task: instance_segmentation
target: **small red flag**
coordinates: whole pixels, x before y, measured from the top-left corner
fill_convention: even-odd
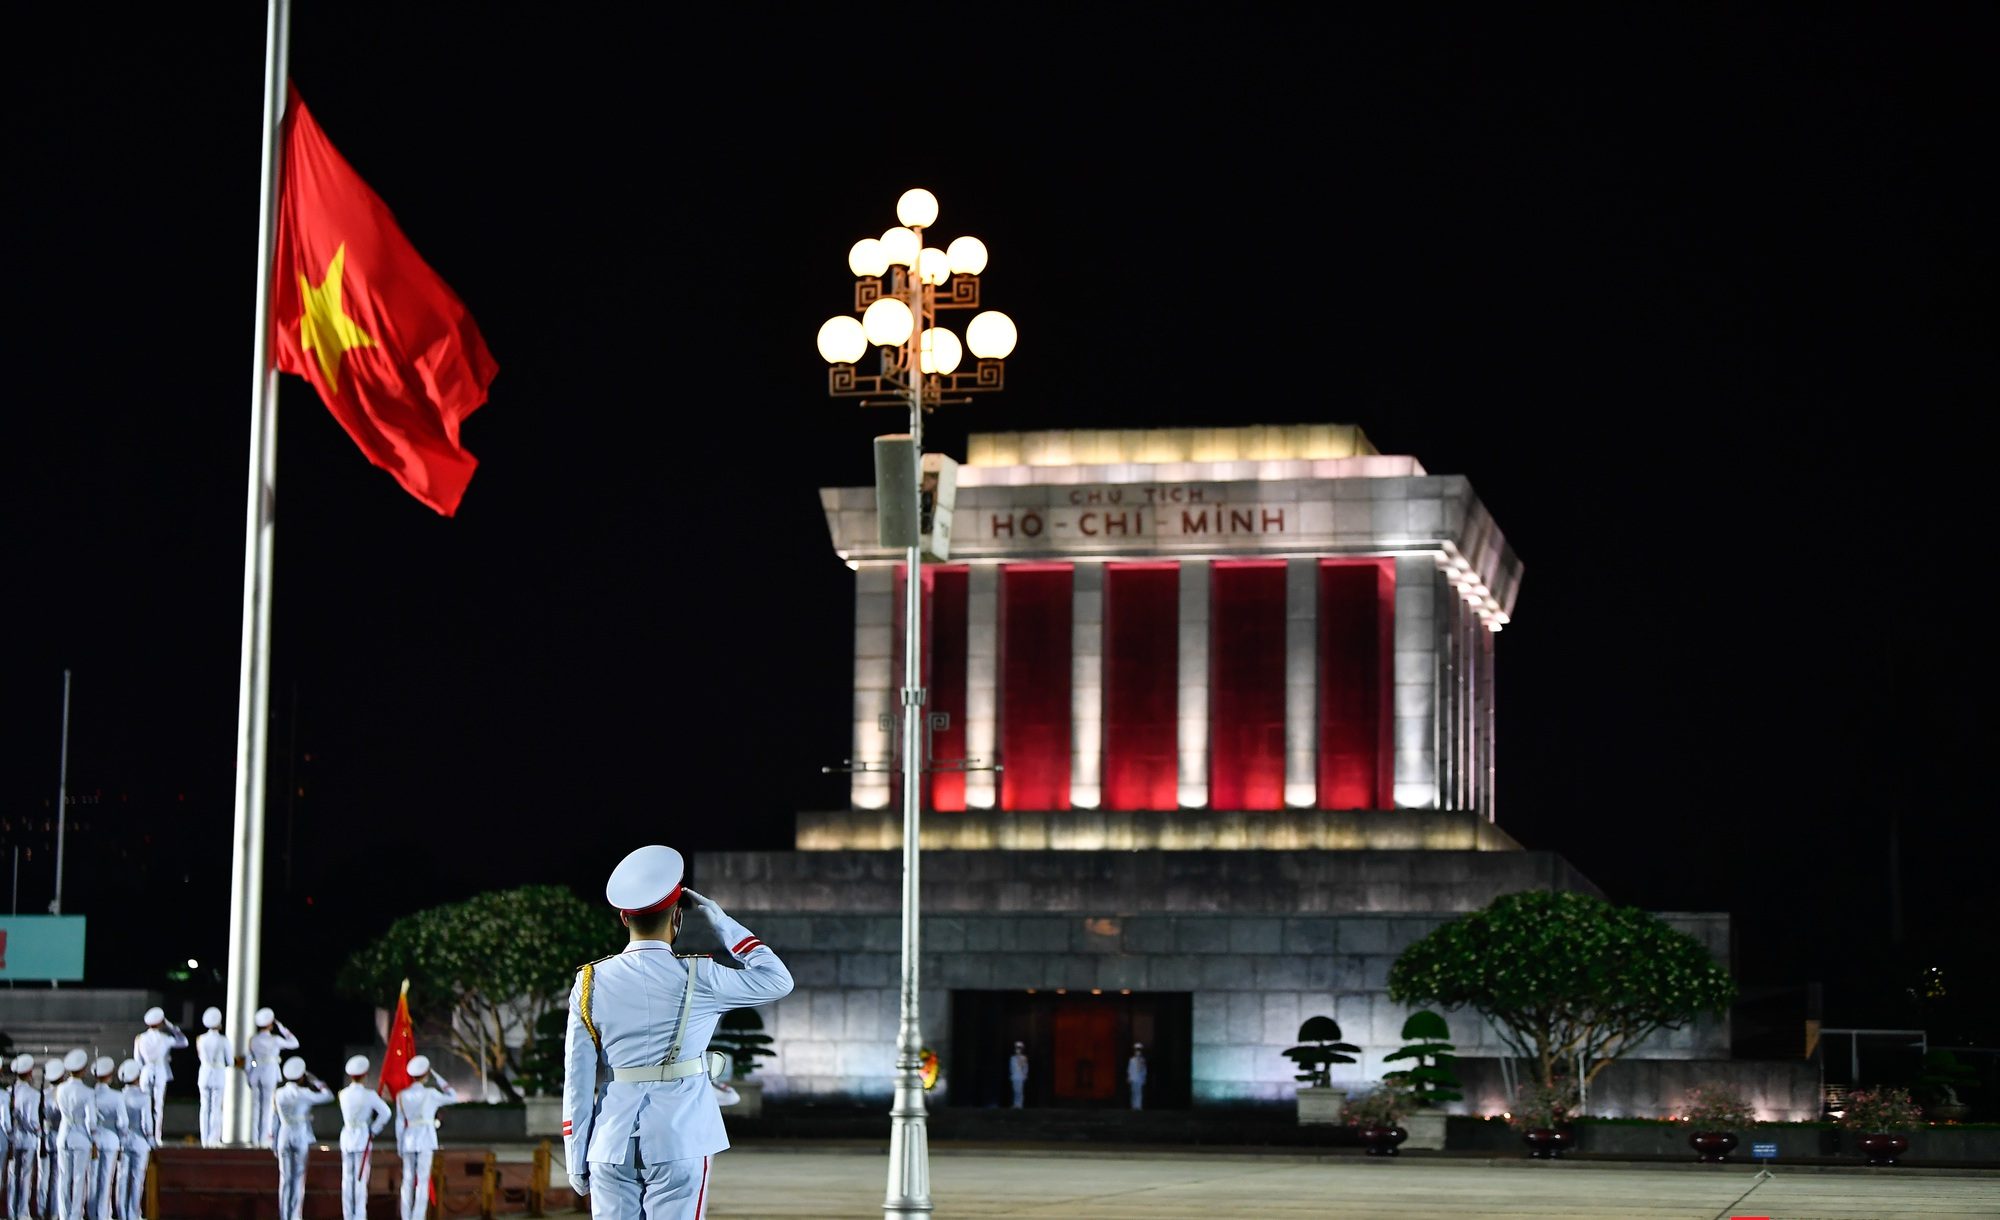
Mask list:
[[[412,1079],[407,1068],[408,1061],[415,1055],[415,1042],[407,999],[408,981],[404,980],[400,991],[395,1014],[387,1037],[386,1048],[379,1077],[378,1094],[392,1105],[397,1095],[409,1086]]]
[[[392,474],[410,494],[447,517],[454,513],[478,462],[460,443],[460,422],[484,403],[497,368],[472,317],[447,284],[428,266],[405,237],[388,208],[332,146],[293,88],[286,110],[272,317],[277,368],[305,377],[371,462]]]

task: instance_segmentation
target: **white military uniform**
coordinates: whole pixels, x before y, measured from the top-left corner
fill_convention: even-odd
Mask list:
[[[11,1066],[17,1078],[9,1090],[8,1107],[11,1113],[11,1127],[8,1157],[11,1176],[5,1201],[9,1216],[17,1220],[27,1220],[33,1210],[36,1161],[43,1141],[41,1092],[33,1082],[34,1062],[31,1054],[24,1053],[15,1057]]]
[[[1127,1077],[1131,1095],[1131,1108],[1135,1110],[1143,1109],[1143,1093],[1147,1078],[1147,1065],[1143,1052],[1143,1044],[1135,1043],[1133,1053],[1127,1063]]]
[[[429,1184],[433,1155],[438,1146],[436,1114],[441,1107],[461,1100],[449,1083],[435,1075],[429,1075],[428,1082],[413,1083],[397,1094],[395,1105],[398,1150],[403,1166],[401,1189],[401,1220],[425,1220],[429,1202]],[[415,1056],[408,1063],[412,1076],[425,1076],[429,1070],[428,1057]]]
[[[285,1062],[282,1070],[285,1081],[273,1094],[273,1108],[277,1131],[274,1150],[279,1162],[279,1220],[302,1220],[302,1213],[308,1155],[314,1140],[312,1109],[316,1106],[333,1102],[334,1094],[315,1079],[307,1083],[308,1074],[303,1059],[292,1057]]]
[[[66,1072],[63,1060],[49,1059],[44,1067],[44,1083],[40,1093],[42,1112],[41,1126],[44,1136],[38,1151],[35,1193],[38,1197],[37,1214],[45,1218],[58,1216],[57,1170],[59,1159],[61,1113],[57,1101],[56,1091]]]
[[[102,1056],[95,1064],[94,1102],[98,1120],[94,1135],[96,1155],[91,1167],[87,1220],[110,1220],[116,1171],[127,1127],[126,1109],[120,1091],[109,1084],[116,1071],[115,1062]]]
[[[136,1060],[128,1059],[119,1066],[118,1076],[126,1085],[119,1095],[125,1109],[125,1129],[123,1151],[119,1159],[114,1193],[120,1220],[141,1220],[145,1181],[150,1154],[158,1139],[151,1097],[144,1089],[136,1087],[143,1072]]]
[[[1012,1108],[1019,1109],[1024,1108],[1024,1099],[1025,1085],[1029,1075],[1030,1063],[1023,1043],[1016,1042],[1014,1048],[1014,1052],[1009,1061],[1009,1076],[1012,1092]]]
[[[246,1047],[247,1072],[251,1095],[252,1139],[255,1145],[270,1147],[274,1144],[275,1128],[272,1122],[272,1099],[280,1082],[281,1064],[280,1051],[298,1049],[300,1043],[283,1024],[277,1021],[269,1008],[257,1010],[256,1018],[259,1029],[248,1040]]]
[[[224,1143],[222,1120],[223,1097],[228,1084],[228,1072],[234,1065],[235,1053],[229,1037],[218,1030],[223,1016],[219,1009],[211,1007],[203,1013],[205,1031],[194,1040],[198,1063],[199,1133],[201,1146],[209,1148],[221,1147]]]
[[[54,1215],[60,1220],[85,1220],[90,1190],[90,1171],[98,1121],[95,1088],[77,1073],[88,1067],[88,1056],[83,1050],[72,1050],[61,1065],[65,1073],[54,1090],[58,1119],[56,1172],[53,1180],[56,1198]]]
[[[574,1187],[590,1199],[593,1216],[603,1220],[698,1220],[706,1206],[710,1157],[729,1146],[704,1052],[724,1011],[776,1001],[792,991],[793,980],[777,954],[706,898],[685,890],[744,968],[735,970],[698,957],[679,958],[668,941],[640,940],[582,970],[570,998],[564,1091],[565,1160]],[[666,909],[682,898],[683,861],[671,848],[652,845],[629,854],[607,884],[607,901],[628,915]]]
[[[153,1109],[153,1130],[158,1131],[162,1123],[164,1100],[168,1083],[173,1077],[169,1062],[170,1051],[189,1048],[189,1041],[182,1031],[166,1018],[162,1009],[154,1006],[144,1014],[146,1029],[135,1037],[133,1056],[141,1066],[141,1083],[151,1097]]]
[[[338,1098],[343,1122],[340,1144],[342,1155],[342,1204],[344,1220],[366,1220],[367,1186],[367,1165],[373,1139],[392,1116],[391,1107],[375,1092],[368,1089],[360,1078],[369,1070],[366,1057],[355,1056],[346,1063],[346,1072],[354,1081],[340,1091]]]

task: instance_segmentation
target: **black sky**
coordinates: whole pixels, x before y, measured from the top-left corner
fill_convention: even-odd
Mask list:
[[[560,7],[296,3],[292,76],[324,128],[478,318],[502,371],[464,438],[483,463],[456,520],[439,519],[366,464],[301,381],[286,380],[280,446],[272,844],[284,845],[287,777],[296,774],[289,886],[274,863],[273,927],[308,960],[343,953],[398,913],[500,884],[556,879],[591,893],[610,859],[644,838],[702,848],[787,846],[792,811],[845,803],[819,766],[847,755],[851,575],[831,555],[815,489],[869,480],[869,437],[901,424],[827,398],[813,331],[848,301],[847,245],[888,226],[903,188],[934,190],[943,234],[976,233],[993,251],[985,291],[1023,331],[1004,394],[938,417],[932,443],[959,453],[968,429],[1352,420],[1385,449],[1470,478],[1528,565],[1518,614],[1500,642],[1500,822],[1526,845],[1560,851],[1623,902],[1736,913],[1740,971],[1751,984],[1828,979],[1857,1020],[1930,956],[1975,971],[1997,839],[1985,783],[1984,436],[1994,399],[1993,10],[1432,10],[1379,22],[1290,6],[882,7],[803,16],[791,7],[585,20]],[[22,909],[45,904],[51,869],[37,831],[54,797],[61,668],[76,671],[71,786],[104,802],[80,810],[66,890],[99,930],[145,911],[172,935],[93,940],[93,979],[152,983],[178,958],[221,957],[236,694],[262,47],[261,7],[33,21],[9,50],[6,578],[12,627],[0,700],[0,814],[35,855],[21,870]]]

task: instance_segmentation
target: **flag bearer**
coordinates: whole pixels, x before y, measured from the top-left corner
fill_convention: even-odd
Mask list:
[[[93,1098],[97,1119],[93,1139],[95,1154],[91,1167],[87,1220],[110,1220],[115,1175],[127,1125],[124,1102],[113,1082],[116,1075],[116,1062],[106,1055],[95,1060]]]
[[[231,1041],[220,1029],[223,1014],[219,1008],[211,1006],[205,1010],[202,1017],[205,1030],[195,1041],[198,1062],[199,1118],[199,1137],[202,1148],[218,1148],[224,1145],[222,1118],[223,1095],[228,1083],[227,1071],[238,1065]],[[153,1129],[157,1145],[159,1126],[156,1122]]]
[[[582,966],[570,999],[564,1092],[565,1163],[575,1192],[590,1197],[593,1216],[603,1220],[698,1220],[706,1205],[710,1157],[729,1146],[711,1081],[727,1066],[727,1055],[690,1049],[707,1047],[721,1015],[729,1009],[771,1003],[792,991],[792,978],[776,954],[713,902],[683,887],[684,859],[670,847],[652,844],[629,853],[609,875],[605,896],[630,932],[624,952]],[[682,944],[712,958],[675,955],[685,920],[691,933]]]
[[[273,1109],[277,1127],[275,1149],[279,1165],[279,1220],[302,1220],[302,1213],[308,1155],[314,1140],[312,1107],[334,1101],[334,1094],[308,1071],[302,1058],[294,1056],[285,1060],[281,1071],[285,1082],[273,1094]]]
[[[350,1058],[344,1066],[350,1082],[338,1094],[343,1123],[340,1145],[342,1154],[342,1198],[343,1220],[366,1220],[368,1163],[374,1138],[392,1117],[391,1107],[364,1083],[370,1064],[366,1057],[357,1055]]]
[[[280,1051],[298,1049],[300,1043],[283,1024],[277,1021],[271,1007],[258,1008],[253,1017],[257,1030],[247,1041],[247,1070],[250,1088],[254,1145],[273,1148],[276,1133],[272,1118],[272,1100],[280,1082]]]
[[[119,1161],[117,1182],[114,1191],[117,1202],[119,1220],[143,1220],[142,1213],[145,1181],[150,1154],[158,1139],[150,1094],[139,1085],[143,1071],[136,1059],[127,1059],[118,1066],[118,1078],[125,1086],[121,1091],[126,1121],[123,1150]]]
[[[442,1077],[433,1075],[428,1057],[419,1054],[408,1061],[407,1067],[412,1083],[397,1095],[395,1106],[398,1148],[403,1168],[401,1191],[401,1220],[425,1220],[429,1199],[428,1186],[434,1154],[438,1146],[436,1114],[440,1107],[462,1100]]]
[[[146,1010],[142,1017],[147,1028],[135,1037],[133,1057],[141,1064],[141,1083],[150,1096],[153,1112],[152,1128],[156,1133],[161,1127],[167,1083],[173,1078],[168,1059],[171,1051],[189,1048],[188,1039],[175,1024],[167,1020],[163,1009],[156,1006]]]
[[[73,1048],[61,1062],[51,1061],[55,1069],[50,1074],[59,1080],[54,1094],[58,1113],[57,1162],[54,1180],[57,1220],[86,1220],[91,1163],[98,1120],[94,1088],[83,1076],[90,1063],[86,1050]]]

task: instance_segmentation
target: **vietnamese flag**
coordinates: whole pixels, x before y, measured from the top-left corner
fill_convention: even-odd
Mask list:
[[[478,462],[460,443],[460,423],[484,402],[497,368],[473,319],[447,284],[427,265],[402,233],[389,209],[333,147],[293,88],[284,120],[272,322],[277,368],[305,377],[371,462],[387,471],[413,496],[445,516],[453,515]]]
[[[414,1037],[407,997],[409,983],[406,978],[402,983],[395,1012],[386,1041],[386,1047],[379,1076],[378,1094],[393,1105],[396,1096],[409,1087],[412,1079],[407,1068],[408,1061],[416,1054]]]

